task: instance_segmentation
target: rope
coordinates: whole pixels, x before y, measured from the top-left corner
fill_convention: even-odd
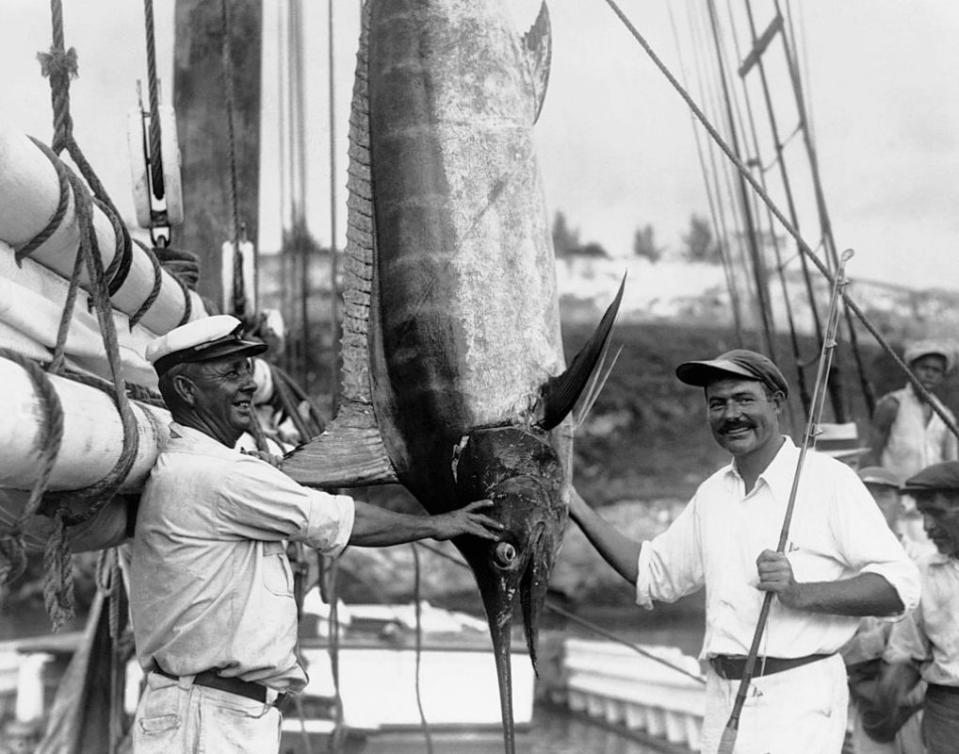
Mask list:
[[[753,262],[752,269],[763,330],[769,355],[775,361],[777,360],[771,306],[769,302],[769,295],[763,275],[763,267],[748,194],[744,180],[740,176],[739,181],[740,207],[743,221],[746,227],[746,239]],[[726,108],[727,126],[735,155],[739,157],[739,145],[735,120],[726,72],[726,67],[718,29],[718,21],[713,0],[707,0],[709,18],[717,61],[720,82]]]
[[[238,177],[235,140],[234,107],[234,88],[228,0],[221,0],[222,46],[222,57],[227,120],[230,170],[230,196],[233,226],[233,287],[232,294],[234,314],[243,320],[246,314],[245,287],[242,252],[240,247],[241,225],[238,202]]]
[[[338,614],[338,560],[328,561],[327,576],[327,601],[330,607],[329,618],[329,644],[328,651],[330,659],[331,673],[334,689],[334,730],[331,738],[330,747],[332,752],[337,753],[342,750],[343,740],[345,733],[342,699],[340,691],[339,655],[340,633]]]
[[[811,398],[802,366],[803,361],[784,269],[782,262],[782,254],[772,215],[766,207],[766,215],[771,240],[777,264],[776,271],[780,284],[789,333],[791,350],[796,368],[797,386],[804,412],[808,416]],[[785,188],[790,201],[791,216],[795,222],[795,217],[786,173],[781,151],[778,147],[778,132],[769,96],[761,54],[756,60],[762,79],[768,114],[774,139],[777,143],[777,156],[773,162],[779,164]],[[757,162],[761,162],[761,150],[751,101],[744,76],[740,76],[740,80],[753,143],[753,153]],[[810,307],[817,333],[821,335],[818,315],[810,286],[810,282],[807,269],[804,276],[807,286]],[[731,8],[729,7],[729,21],[737,59],[743,59],[739,45],[737,32]],[[757,39],[750,14],[750,25],[752,32],[753,49],[757,49]],[[760,182],[764,189],[767,189],[764,168],[759,174]],[[794,424],[793,416],[790,416],[790,425]]]
[[[154,276],[153,284],[150,292],[147,297],[138,309],[129,319],[129,326],[131,330],[142,318],[152,306],[161,291],[162,285],[162,269],[159,261],[156,255],[150,253],[148,247],[140,241],[135,239],[134,242],[146,253],[151,263]]]
[[[145,0],[145,24],[149,102],[150,106],[149,146],[152,192],[154,197],[164,197],[165,191],[161,152],[161,130],[159,112],[158,82],[156,69],[153,4],[152,0]]]
[[[58,203],[54,213],[44,228],[29,241],[15,248],[15,260],[18,266],[22,266],[22,260],[43,244],[47,240],[58,230],[68,208],[69,202],[69,188],[65,173],[59,165],[59,161],[50,149],[43,143],[31,136],[29,137],[38,148],[48,156],[55,168],[58,181]]]
[[[37,466],[37,478],[33,485],[23,510],[13,523],[10,532],[0,538],[0,581],[8,584],[21,576],[27,566],[23,529],[26,523],[38,510],[62,441],[63,421],[62,407],[59,398],[46,374],[35,362],[10,349],[0,347],[0,357],[15,363],[25,370],[34,386],[41,405],[41,418],[36,449],[39,455]]]
[[[337,220],[337,183],[339,179],[336,164],[336,137],[335,133],[336,119],[335,104],[336,100],[334,66],[335,61],[334,8],[334,0],[329,0],[328,11],[328,42],[329,129],[330,189],[330,267],[331,292],[330,301],[331,343],[336,344],[341,340],[339,308],[340,294],[338,290]],[[330,415],[335,417],[339,401],[339,373],[336,345],[331,348],[330,369],[330,388],[331,394]]]
[[[41,501],[53,505],[54,529],[46,544],[44,555],[44,601],[56,632],[74,614],[73,573],[65,525],[87,520],[96,514],[114,495],[133,464],[138,447],[137,425],[125,390],[107,280],[93,225],[93,198],[109,209],[113,226],[119,216],[105,189],[73,138],[69,102],[69,82],[77,73],[76,50],[64,51],[62,0],[51,0],[52,44],[50,52],[38,54],[43,75],[49,77],[54,118],[54,139],[50,150],[42,149],[52,160],[61,183],[58,211],[38,237],[47,234],[62,218],[64,181],[72,190],[79,233],[78,249],[49,372],[56,375],[62,370],[69,324],[75,304],[81,271],[86,268],[91,294],[109,365],[114,398],[123,426],[123,446],[116,464],[102,480],[81,490],[43,495],[62,439],[62,412],[59,401],[45,376],[41,379],[32,367],[25,367],[36,385],[45,414],[41,455],[41,468],[17,528],[22,528],[27,516],[38,512]],[[21,566],[16,552],[23,547],[22,536],[15,530],[2,547],[4,555],[14,556],[6,570],[9,575]],[[87,186],[55,156],[64,150],[68,152],[86,181]],[[127,244],[122,243],[110,269],[112,277],[124,267]],[[70,514],[67,508],[71,502],[87,506],[82,514]],[[38,246],[36,237],[27,246]]]
[[[422,627],[421,584],[421,572],[419,554],[414,542],[410,544],[413,556],[414,574],[415,643],[415,688],[416,702],[425,741],[427,754],[433,754],[433,744],[431,730],[423,708],[421,692]]]
[[[591,622],[565,610],[551,601],[546,599],[545,605],[548,609],[571,620],[587,630],[628,647],[645,658],[652,660],[694,680],[705,685],[705,680],[702,676],[691,673],[685,669],[665,659],[660,657],[636,644],[611,633]],[[469,569],[468,564],[461,560],[435,547],[423,542],[415,542],[414,544],[454,563],[462,568]]]
[[[64,510],[58,510],[54,516],[54,530],[46,544],[43,557],[44,571],[43,596],[46,610],[51,619],[53,632],[57,632],[68,621],[75,615],[74,582],[70,548],[65,533]]]
[[[122,286],[126,280],[132,265],[132,243],[130,235],[119,216],[110,205],[98,198],[94,197],[93,202],[109,219],[113,228],[116,252],[111,260],[104,273],[105,277],[108,282],[107,297],[112,297]]]
[[[790,236],[794,238],[801,252],[812,262],[831,285],[835,285],[834,278],[825,264],[815,254],[796,229],[783,214],[755,179],[694,101],[661,60],[646,40],[624,14],[614,0],[605,1],[688,106],[713,140],[770,210]],[[926,390],[880,332],[875,328],[849,294],[844,289],[842,296],[844,302],[880,346],[902,370],[919,395],[924,397],[954,435],[959,438],[959,428],[944,408],[931,401],[931,393]]]
[[[743,346],[743,331],[739,297],[731,267],[731,261],[728,248],[725,242],[726,234],[720,232],[720,219],[717,215],[717,207],[710,182],[705,160],[701,137],[691,114],[690,119],[696,145],[698,160],[706,191],[709,210],[713,231],[716,237],[722,263],[726,285],[732,307],[735,327],[739,347]],[[673,11],[673,7],[669,0],[665,0],[669,16],[671,28],[680,63],[680,68],[685,84],[688,77],[679,38],[678,29]]]

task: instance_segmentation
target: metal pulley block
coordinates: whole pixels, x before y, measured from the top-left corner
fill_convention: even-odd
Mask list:
[[[140,107],[133,108],[128,117],[128,141],[134,202],[138,226],[149,229],[165,228],[182,223],[184,218],[180,169],[180,158],[174,109],[167,105],[161,105],[157,108],[160,130],[160,142],[157,154],[151,154],[150,144],[151,113]]]

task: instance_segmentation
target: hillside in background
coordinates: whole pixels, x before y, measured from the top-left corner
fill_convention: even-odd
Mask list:
[[[575,473],[578,486],[589,499],[598,503],[689,496],[703,476],[727,462],[723,451],[715,444],[706,425],[702,390],[680,384],[673,371],[684,360],[709,358],[740,345],[732,329],[655,322],[618,324],[614,330],[613,343],[623,347],[622,354],[606,386],[577,436]],[[905,379],[894,362],[866,333],[859,333],[859,343],[866,374],[878,396],[905,383]],[[868,437],[868,414],[859,385],[858,374],[848,343],[842,339],[836,353],[849,420],[856,420],[863,440]],[[777,345],[780,365],[793,388],[789,403],[794,425],[790,433],[800,440],[805,419],[796,389],[796,372],[787,335],[780,334]],[[582,323],[565,325],[567,356],[574,354],[592,330]],[[802,358],[813,361],[805,371],[811,390],[818,348],[813,337],[800,337]],[[959,408],[959,375],[951,374],[940,394],[951,409]],[[757,333],[745,335],[745,346],[762,350]],[[825,421],[832,420],[828,400]],[[891,343],[901,355],[901,343]]]

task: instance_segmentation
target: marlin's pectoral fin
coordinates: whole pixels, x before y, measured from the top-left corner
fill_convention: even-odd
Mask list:
[[[537,424],[547,431],[558,425],[575,406],[602,356],[622,299],[626,276],[624,276],[616,296],[606,311],[598,326],[589,340],[576,355],[567,369],[561,374],[548,380],[542,389],[543,405],[543,417]]]
[[[536,99],[534,123],[538,120],[545,97],[549,76],[551,57],[551,33],[548,9],[544,0],[535,21],[523,37],[523,47],[526,54],[533,80],[534,92]]]
[[[280,469],[296,481],[307,486],[322,488],[365,486],[380,484],[395,483],[397,478],[378,430],[368,416],[356,411],[341,410],[325,432],[286,455]]]

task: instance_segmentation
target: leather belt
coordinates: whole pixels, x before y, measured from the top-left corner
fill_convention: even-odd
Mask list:
[[[831,654],[814,654],[795,658],[757,657],[753,671],[753,677],[767,676],[821,660],[831,656]],[[726,680],[742,680],[746,662],[746,656],[717,655],[709,658],[709,662],[720,677]]]
[[[195,685],[211,688],[240,696],[265,704],[268,693],[267,687],[259,683],[247,681],[234,677],[221,676],[212,670],[206,670],[195,675],[193,683]],[[179,676],[168,673],[154,663],[154,672],[174,680],[179,680]],[[273,702],[272,706],[280,707],[288,694],[280,693]]]
[[[928,683],[927,686],[927,695],[931,692],[937,694],[947,696],[954,696],[959,695],[959,686],[952,686],[940,684]]]

